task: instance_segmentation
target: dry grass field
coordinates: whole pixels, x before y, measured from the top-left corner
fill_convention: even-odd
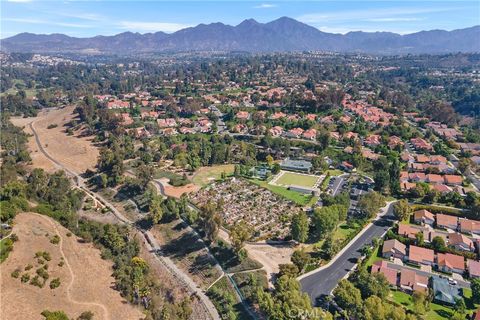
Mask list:
[[[216,180],[220,179],[222,173],[224,172],[228,175],[234,172],[234,164],[227,164],[225,165],[217,165],[213,166],[201,167],[194,173],[191,179],[194,183],[200,187],[202,187],[215,181]]]
[[[32,134],[29,124],[32,122],[34,127],[42,142],[43,146],[50,155],[71,170],[78,173],[81,173],[88,169],[94,169],[97,162],[99,151],[92,143],[92,137],[81,137],[82,130],[75,131],[73,135],[67,136],[65,124],[71,121],[76,116],[73,114],[74,106],[69,106],[62,109],[54,109],[42,110],[37,117],[31,118],[12,118],[11,120],[14,125],[24,128],[25,132]],[[48,171],[53,171],[56,169],[54,164],[40,152],[34,137],[29,138],[28,144],[31,154],[33,167],[42,168]],[[56,127],[48,129],[48,125],[57,125]]]
[[[22,213],[16,216],[13,231],[19,238],[8,258],[1,266],[1,304],[0,319],[41,319],[40,313],[44,310],[63,310],[71,318],[77,318],[83,311],[93,311],[95,319],[139,319],[143,318],[140,310],[129,304],[120,296],[119,292],[113,289],[112,265],[110,261],[101,259],[99,250],[89,243],[80,243],[75,235],[67,236],[69,232],[52,219],[35,213]],[[32,279],[37,269],[48,263],[48,279],[42,288],[33,285],[28,282],[23,283],[21,279],[24,274],[29,274]],[[35,252],[48,252],[51,261],[44,260],[42,265],[35,256]],[[60,286],[54,290],[49,287],[50,281],[55,278],[59,278]],[[50,242],[56,234],[61,240],[56,244]],[[12,271],[20,270],[18,278],[12,277]],[[33,266],[29,271],[25,269],[29,264]]]

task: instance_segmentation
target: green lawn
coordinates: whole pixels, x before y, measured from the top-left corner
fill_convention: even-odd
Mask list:
[[[294,191],[288,190],[284,187],[272,185],[265,181],[257,179],[249,179],[249,181],[271,191],[272,192],[281,196],[288,200],[292,201],[301,206],[307,205],[311,203],[313,198],[317,198],[310,195],[302,194],[298,192]]]
[[[382,258],[378,256],[378,254],[380,246],[377,246],[373,249],[372,254],[366,262],[366,266],[367,268],[371,266],[377,261],[381,260]]]
[[[290,185],[296,185],[306,187],[313,187],[317,181],[319,177],[318,176],[308,175],[304,175],[291,172],[286,172],[275,182],[278,184],[287,186]]]
[[[222,173],[224,172],[228,175],[231,175],[234,171],[234,164],[228,164],[226,165],[219,165],[199,168],[195,173],[192,178],[193,183],[201,187],[211,183],[221,178]]]
[[[338,176],[344,173],[343,171],[336,169],[329,169],[324,172],[325,175],[329,174],[331,176]]]
[[[34,97],[37,93],[37,90],[32,88],[33,89],[26,88],[25,82],[23,80],[15,79],[13,82],[12,87],[6,90],[5,92],[1,93],[0,92],[0,96],[3,96],[9,94],[15,95],[19,90],[16,87],[17,83],[25,92],[27,97],[30,98]]]
[[[425,315],[424,320],[444,320],[450,319],[453,314],[454,310],[451,308],[441,305],[434,303],[430,303],[430,309]],[[413,302],[411,296],[403,292],[399,291],[392,291],[392,295],[391,300],[395,302],[404,306],[408,310],[413,311]],[[475,311],[477,306],[469,304],[468,293],[464,291],[466,297],[465,301],[468,309],[467,313],[471,314]]]

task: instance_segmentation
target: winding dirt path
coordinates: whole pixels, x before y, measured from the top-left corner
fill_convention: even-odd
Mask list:
[[[71,293],[71,289],[75,281],[75,274],[64,252],[63,247],[63,238],[58,229],[56,225],[51,220],[46,217],[35,213],[31,213],[40,217],[52,226],[56,234],[60,239],[59,245],[59,249],[61,256],[62,256],[70,274],[70,278],[71,278],[66,290],[67,296],[67,300],[73,304],[91,306],[95,306],[101,308],[103,311],[103,315],[104,315],[103,319],[110,320],[110,314],[107,307],[103,304],[94,302],[82,301],[77,300],[73,298]]]

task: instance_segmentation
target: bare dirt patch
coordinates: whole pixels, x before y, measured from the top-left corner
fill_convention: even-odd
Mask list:
[[[99,151],[97,147],[93,145],[92,141],[93,137],[86,137],[82,136],[83,130],[74,131],[74,135],[67,135],[66,129],[65,125],[75,118],[74,110],[74,106],[70,106],[60,109],[47,109],[40,112],[37,117],[31,118],[11,118],[13,124],[20,127],[24,127],[25,132],[32,134],[29,124],[33,122],[33,126],[38,135],[43,146],[50,155],[71,170],[78,173],[81,173],[88,169],[93,170],[97,162]],[[33,136],[29,138],[28,144],[32,157],[32,166],[42,168],[48,171],[53,171],[56,169],[53,163],[41,153]],[[47,128],[51,125],[57,125],[52,128]]]
[[[85,311],[92,311],[97,319],[142,319],[141,311],[128,303],[121,297],[119,292],[113,289],[114,281],[112,275],[112,262],[101,259],[99,250],[89,243],[80,243],[75,235],[67,236],[69,231],[50,218],[33,213],[20,213],[15,219],[13,230],[19,237],[19,241],[15,243],[14,249],[1,268],[1,305],[0,319],[40,319],[40,313],[44,310],[64,310],[69,317],[75,318]],[[50,254],[51,260],[46,262],[49,266],[47,270],[50,278],[42,289],[27,283],[22,283],[20,279],[23,274],[29,273],[34,276],[38,259],[34,259],[35,253],[39,251],[45,251]],[[59,278],[61,283],[57,289],[50,289],[49,285],[50,279]],[[19,278],[14,278],[10,275],[17,268],[21,270]],[[60,237],[60,242],[56,244],[51,243],[51,238],[56,235]],[[35,265],[31,270],[25,271],[27,264]],[[59,266],[60,261],[64,261],[63,266]]]
[[[191,183],[184,186],[178,187],[172,186],[168,184],[164,184],[164,189],[165,195],[169,196],[170,197],[180,198],[183,194],[186,194],[198,191],[200,187],[194,184]]]

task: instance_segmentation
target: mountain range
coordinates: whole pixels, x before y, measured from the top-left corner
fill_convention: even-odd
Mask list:
[[[145,34],[126,32],[112,36],[98,36],[87,38],[78,38],[60,34],[45,35],[41,34],[22,33],[0,41],[1,50],[9,52],[63,53],[97,53],[126,55],[150,52],[213,51],[279,52],[315,50],[349,53],[353,52],[390,55],[391,54],[405,54],[465,52],[480,52],[480,26],[450,31],[438,30],[424,31],[404,35],[388,32],[351,32],[344,34],[327,33],[288,17],[283,17],[267,23],[260,23],[252,19],[245,20],[236,26],[226,25],[222,23],[200,24],[194,27],[186,28],[170,34],[159,32]]]

